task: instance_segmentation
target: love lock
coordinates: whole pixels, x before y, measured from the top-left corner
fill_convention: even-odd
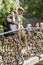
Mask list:
[[[2,41],[0,41],[0,53],[1,53],[3,49],[2,48]]]
[[[4,65],[4,64],[3,60],[0,60],[0,65]]]
[[[24,61],[22,56],[18,54],[17,56],[16,54],[16,57],[18,65],[23,65]]]
[[[17,61],[15,61],[10,65],[18,65]]]

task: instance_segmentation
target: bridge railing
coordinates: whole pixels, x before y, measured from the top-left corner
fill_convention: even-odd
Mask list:
[[[24,60],[28,59],[29,58],[35,56],[39,56],[42,52],[43,54],[43,28],[38,27],[40,28],[38,28],[34,27],[30,27],[28,28],[16,29],[16,30],[5,32],[0,34],[0,56],[2,57],[1,60],[3,60],[4,64],[7,65],[17,65],[20,64],[18,65],[23,64]]]

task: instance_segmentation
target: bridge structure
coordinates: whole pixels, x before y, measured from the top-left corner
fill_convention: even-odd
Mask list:
[[[43,60],[43,28],[29,27],[31,28],[26,28],[18,29],[11,31],[5,32],[0,34],[0,65],[31,65],[32,64],[33,65],[42,60]]]

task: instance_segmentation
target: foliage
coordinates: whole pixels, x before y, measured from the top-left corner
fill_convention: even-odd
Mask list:
[[[17,7],[16,0],[0,0],[0,24],[1,24],[6,20],[6,16],[12,11],[17,9]]]
[[[35,17],[43,19],[43,0],[20,0],[21,2],[21,6],[27,11],[25,12],[31,14],[32,17]]]

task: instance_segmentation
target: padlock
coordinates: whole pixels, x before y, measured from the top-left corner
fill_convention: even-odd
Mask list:
[[[4,65],[4,64],[3,60],[0,60],[0,65]]]

